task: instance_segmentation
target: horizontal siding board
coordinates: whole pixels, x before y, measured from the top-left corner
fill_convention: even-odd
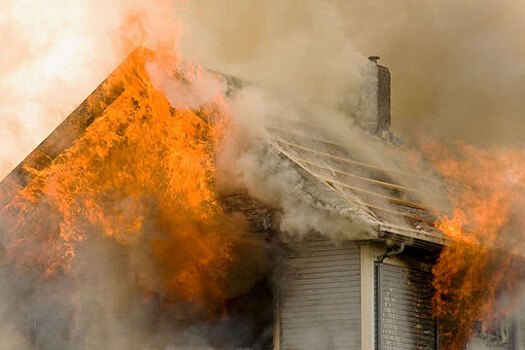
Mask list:
[[[384,285],[387,289],[390,288],[402,288],[406,290],[407,291],[413,291],[411,292],[417,291],[425,295],[427,295],[432,294],[427,291],[422,291],[415,286],[420,285],[424,285],[428,284],[428,281],[410,281],[410,283],[404,284],[399,284],[398,280],[401,280],[405,278],[405,276],[400,276],[398,277],[391,277],[385,278],[384,282],[383,280]]]
[[[281,343],[282,349],[320,349],[358,349],[360,345],[360,267],[359,246],[351,244],[336,245],[328,241],[310,241],[295,245],[292,251],[285,259],[282,271],[282,280],[280,290],[280,307]]]
[[[329,311],[332,313],[342,313],[352,315],[358,309],[352,305],[339,305],[335,303],[326,305],[328,304],[324,304],[310,305],[306,305],[297,307],[283,308],[283,310],[288,311],[293,311],[293,316],[307,315],[312,314],[318,312],[324,312]]]
[[[295,291],[307,291],[312,290],[323,291],[327,292],[332,291],[339,289],[349,289],[354,290],[355,282],[356,284],[359,280],[353,276],[347,276],[345,280],[321,283],[318,280],[316,284],[311,280],[303,281],[300,279],[296,280],[292,278],[293,282],[298,282],[298,285],[292,285],[286,286],[284,290],[292,292]]]
[[[384,293],[389,294],[393,297],[395,297],[401,300],[409,298],[417,298],[426,300],[433,295],[425,293],[412,289],[408,289],[407,287],[400,285],[393,287],[392,288],[389,284],[385,284],[383,288],[384,289]]]
[[[290,317],[284,317],[280,319],[284,322],[290,321],[293,326],[293,324],[308,323],[314,321],[349,321],[353,320],[353,316],[346,313],[329,313],[331,314],[323,313],[313,313],[307,316],[303,315],[295,317],[296,316]],[[287,328],[282,328],[285,329]]]
[[[383,348],[392,349],[410,350],[415,349],[434,349],[431,345],[421,342],[416,344],[409,342],[403,342],[401,337],[400,339],[402,340],[386,340],[384,343],[385,347]]]
[[[325,294],[303,295],[289,294],[280,294],[285,298],[290,299],[290,300],[280,304],[282,309],[290,308],[294,308],[297,306],[320,305],[338,305],[338,304],[342,307],[346,306],[340,303],[347,304],[355,304],[353,303],[348,303],[352,301],[356,302],[359,300],[359,296],[358,292],[352,291],[351,293],[345,294],[332,295],[328,296]]]
[[[353,277],[358,277],[358,273],[351,273],[345,272],[343,273],[342,274],[340,270],[339,272],[322,272],[307,274],[298,274],[300,273],[289,274],[287,278],[289,279],[293,279],[301,281],[312,280],[314,280],[324,278],[339,278],[344,276]]]
[[[319,305],[329,307],[332,305],[340,306],[342,300],[338,299],[332,299],[328,300],[316,298],[308,298],[310,297],[295,301],[290,301],[283,305],[282,304],[282,309],[300,307],[315,306]],[[359,297],[358,293],[355,293],[356,302]],[[347,299],[343,299],[344,302]]]
[[[282,306],[281,309],[286,311],[293,312],[298,308],[302,308],[315,307],[320,308],[324,307],[329,308],[333,306],[340,305],[343,303],[347,303],[348,299],[341,298],[339,299],[334,299],[327,301],[325,299],[317,297],[318,298],[303,298],[299,301],[294,301]],[[355,302],[359,301],[359,298],[351,298]]]
[[[282,317],[281,320],[288,320],[282,325],[283,329],[292,327],[292,328],[299,324],[309,323],[310,324],[317,324],[321,328],[323,328],[327,322],[334,322],[335,325],[338,322],[345,323],[360,324],[360,317],[356,317],[356,315],[351,313],[340,313],[339,315],[330,313],[318,313],[313,313],[309,315],[304,314],[299,316],[293,316]]]
[[[355,268],[348,259],[351,259],[352,257],[346,257],[343,255],[339,255],[335,256],[325,257],[325,259],[313,258],[309,257],[300,259],[295,259],[286,263],[286,268],[299,268],[311,262],[315,262],[317,264],[321,264],[324,266],[345,266],[348,268]],[[355,260],[356,256],[352,258]]]
[[[309,279],[332,278],[338,278],[346,276],[355,278],[359,278],[359,271],[352,269],[345,268],[341,269],[323,269],[319,271],[310,269],[308,270],[303,270],[297,269],[289,270],[285,270],[285,274],[289,278],[294,278],[302,280]]]
[[[399,346],[405,346],[406,349],[412,349],[417,348],[417,345],[424,344],[428,345],[431,349],[435,349],[434,346],[434,342],[429,343],[427,337],[430,336],[434,336],[434,333],[427,333],[425,337],[415,337],[412,333],[405,331],[400,330],[394,334],[391,334],[384,337],[382,344],[385,345],[385,343],[394,343]]]
[[[395,333],[397,334],[406,330],[407,334],[413,334],[414,330],[418,334],[435,334],[435,321],[431,320],[420,320],[413,318],[412,319],[396,320],[397,321],[389,320],[385,320],[383,324],[384,327],[390,329],[396,329]],[[387,334],[387,330],[382,333]]]
[[[356,292],[348,295],[348,297],[344,295],[340,295],[339,298],[330,297],[328,300],[325,295],[319,295],[305,296],[295,297],[293,294],[289,295],[283,295],[283,297],[291,299],[291,300],[283,304],[281,304],[284,309],[289,305],[292,306],[302,303],[311,303],[313,302],[330,304],[336,302],[338,303],[355,300],[356,302],[359,298],[356,296]]]
[[[359,326],[360,322],[359,318],[354,320],[339,320],[317,321],[312,321],[306,320],[300,321],[293,323],[287,323],[283,326],[283,330],[289,330],[291,335],[293,334],[300,335],[302,331],[304,335],[304,329],[305,325],[309,325],[321,329],[336,329],[341,326],[349,329],[352,327]]]
[[[428,280],[418,277],[419,278],[414,278],[414,276],[410,276],[410,280],[405,280],[408,276],[404,274],[388,274],[387,276],[386,274],[384,281],[386,282],[390,282],[398,284],[400,279],[404,279],[404,281],[407,285],[408,286],[414,285],[427,284]]]
[[[317,278],[306,278],[309,276],[303,276],[303,278],[295,280],[293,286],[296,286],[298,288],[304,286],[306,287],[311,285],[315,285],[333,283],[343,283],[349,281],[359,280],[359,274],[348,274],[340,274],[335,277],[325,277],[325,276]],[[294,287],[291,286],[284,286],[289,289]]]
[[[352,305],[341,305],[341,302],[344,302],[344,300],[338,300],[339,303],[330,303],[326,304],[324,303],[308,304],[302,303],[304,304],[296,304],[289,307],[282,308],[282,310],[288,311],[294,315],[298,315],[308,313],[312,313],[318,311],[332,310],[338,312],[344,312],[348,314],[354,312],[358,309]],[[344,304],[349,304],[348,302]]]
[[[359,283],[359,279],[354,279],[353,276],[348,276],[346,282],[342,282],[338,281],[337,282],[317,283],[318,284],[312,283],[297,285],[292,285],[286,286],[283,292],[293,293],[296,292],[308,292],[314,290],[320,293],[327,293],[336,292],[340,290],[354,290],[355,283]],[[289,282],[296,282],[296,279],[290,279]]]
[[[313,290],[306,293],[293,292],[281,293],[281,296],[286,299],[290,299],[280,304],[283,306],[292,305],[296,302],[305,302],[317,300],[318,301],[323,301],[330,302],[330,300],[336,300],[340,302],[345,300],[349,301],[359,297],[359,292],[349,290],[345,292],[333,291],[328,295],[329,292],[317,292]]]
[[[351,287],[335,287],[333,288],[321,288],[317,289],[313,288],[307,289],[294,289],[285,291],[284,290],[282,294],[286,297],[290,297],[295,296],[299,297],[304,296],[311,296],[322,295],[326,298],[333,298],[331,297],[339,298],[343,298],[347,299],[348,295],[352,293],[353,291]]]
[[[383,322],[385,324],[390,324],[394,325],[405,324],[411,327],[413,326],[417,328],[420,324],[422,326],[426,325],[431,327],[435,324],[435,320],[428,316],[421,316],[417,315],[409,314],[404,317],[401,317],[397,314],[396,317],[391,317],[391,315],[384,315]]]
[[[281,304],[283,308],[287,307],[288,305],[293,306],[297,304],[303,303],[307,303],[316,302],[330,304],[335,303],[339,303],[351,300],[358,299],[360,298],[359,292],[352,291],[351,293],[345,294],[345,293],[337,295],[333,294],[327,298],[326,294],[299,295],[292,293],[284,294],[280,294],[284,297],[289,300]]]
[[[308,310],[308,312],[303,311],[288,317],[282,317],[282,320],[289,320],[293,324],[295,320],[331,320],[351,320],[355,319],[355,310],[333,310]]]
[[[389,311],[394,312],[398,312],[401,306],[407,312],[423,313],[427,313],[432,310],[431,305],[429,305],[422,300],[421,299],[416,301],[405,298],[398,297],[395,299],[393,298],[387,302],[385,302],[383,309],[385,312]],[[386,297],[390,297],[387,294]]]
[[[307,263],[303,268],[298,267],[297,269],[293,269],[289,272],[293,275],[304,275],[323,274],[328,272],[330,273],[345,272],[349,271],[349,267],[344,265],[336,264],[332,265],[328,264],[327,265],[321,264],[318,265],[318,262]]]
[[[401,286],[401,285],[410,289],[411,290],[417,290],[425,294],[432,294],[428,291],[422,290],[417,286],[424,285],[428,285],[429,281],[424,279],[412,279],[412,278],[408,281],[405,279],[409,276],[403,275],[396,275],[388,276],[388,275],[384,277],[383,283],[390,284],[393,286]],[[399,284],[402,279],[404,282],[403,284]]]

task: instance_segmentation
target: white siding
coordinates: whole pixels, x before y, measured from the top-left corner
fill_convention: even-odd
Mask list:
[[[305,349],[318,350],[360,349],[360,267],[359,246],[351,243],[344,243],[337,246],[333,243],[328,241],[309,241],[294,245],[294,251],[286,258],[281,277],[279,301],[279,310],[281,333],[280,350],[300,350]]]

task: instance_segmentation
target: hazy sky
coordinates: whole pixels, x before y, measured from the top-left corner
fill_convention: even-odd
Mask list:
[[[441,0],[437,1],[389,0],[261,0],[253,2],[242,0],[190,0],[183,2],[167,0],[144,1],[140,0],[11,1],[0,0],[0,37],[3,47],[0,58],[0,174],[4,174],[34,148],[123,58],[123,34],[128,39],[143,35],[153,41],[182,34],[182,51],[190,58],[195,58],[207,65],[230,70],[264,85],[332,106],[344,98],[345,92],[359,87],[358,81],[367,55],[381,55],[381,62],[389,67],[392,73],[392,97],[393,129],[402,138],[410,140],[430,132],[447,139],[462,139],[479,144],[522,144],[525,122],[522,116],[525,109],[525,45],[524,28],[525,2],[505,0]],[[175,25],[167,23],[172,18],[183,18]]]
[[[382,62],[389,66],[393,74],[393,115],[395,127],[408,134],[413,127],[437,128],[442,136],[465,139],[474,143],[518,143],[523,146],[522,136],[525,132],[525,52],[524,26],[525,3],[521,1],[462,0],[418,1],[405,0],[401,1],[376,0],[372,1],[339,1],[343,16],[348,19],[344,23],[345,32],[354,38],[358,50],[383,56]]]
[[[478,144],[521,143],[525,128],[524,114],[525,110],[525,46],[523,17],[525,13],[525,3],[520,1],[466,0],[415,1],[411,0],[390,1],[386,0],[361,1],[357,0],[311,1],[286,0],[280,1],[264,0],[249,4],[240,0],[202,0],[195,2],[200,27],[204,28],[204,36],[215,39],[216,45],[200,46],[202,54],[235,64],[244,64],[260,56],[269,57],[267,50],[278,41],[287,42],[289,49],[278,53],[285,62],[288,54],[298,49],[304,51],[298,55],[318,56],[321,50],[328,50],[332,56],[325,56],[317,62],[321,71],[340,61],[339,52],[349,48],[364,55],[380,55],[382,63],[388,66],[392,73],[392,106],[394,130],[405,138],[417,137],[424,129],[449,139],[459,138]],[[309,43],[302,46],[290,38],[302,37]],[[307,47],[315,47],[312,53]]]

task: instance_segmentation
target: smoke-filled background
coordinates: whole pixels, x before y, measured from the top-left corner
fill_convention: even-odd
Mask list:
[[[523,26],[521,19],[525,12],[525,6],[522,2],[510,1],[385,1],[259,1],[255,4],[238,1],[211,1],[195,1],[192,13],[194,21],[187,31],[191,34],[183,39],[183,44],[201,55],[203,61],[222,67],[229,67],[266,84],[327,102],[340,101],[342,92],[340,88],[355,70],[355,52],[365,55],[378,54],[393,73],[392,90],[393,129],[405,139],[413,139],[415,132],[428,133],[450,139],[460,138],[476,144],[502,143],[506,144],[520,142],[523,134],[524,53]]]
[[[248,170],[230,174],[237,184],[271,194],[282,193],[276,204],[295,209],[285,213],[281,226],[292,233],[304,234],[307,230],[348,231],[348,227],[329,216],[318,217],[318,211],[308,211],[309,202],[286,191],[299,192],[302,186],[286,187],[295,178],[286,169],[261,187],[265,172],[253,177],[261,163],[257,157],[266,155],[256,142],[245,154],[238,151],[265,132],[265,114],[283,115],[283,119],[292,118],[297,108],[314,111],[316,122],[327,124],[338,141],[355,146],[362,141],[342,112],[363,116],[374,112],[370,97],[370,65],[365,56],[378,54],[393,73],[392,94],[393,132],[404,140],[418,142],[428,137],[450,140],[459,138],[478,145],[520,145],[525,126],[521,119],[525,106],[521,97],[525,88],[523,55],[525,51],[521,20],[525,12],[525,4],[507,1],[441,1],[437,2],[345,1],[264,0],[251,3],[239,0],[139,1],[4,1],[0,5],[0,38],[3,48],[0,58],[0,174],[5,175],[66,117],[136,45],[142,44],[238,77],[266,91],[245,89],[232,103],[231,112],[245,139],[237,137],[223,159],[228,168]],[[177,327],[166,330],[159,326],[152,332],[155,346],[212,347],[199,327],[182,330],[177,344]],[[118,322],[119,313],[110,312],[106,320],[110,331],[115,324],[123,326],[102,340],[113,348],[133,346],[121,335],[157,320],[159,325],[173,324],[157,314],[128,317],[137,324],[128,325]],[[44,297],[52,305],[25,304],[26,312],[46,310],[34,320],[46,319],[55,301],[64,311],[72,304],[89,309],[93,304],[85,295],[72,293],[69,304],[51,297],[62,284],[39,288]],[[23,348],[32,341],[16,327],[28,328],[16,320],[4,325],[0,332],[13,335],[5,339],[7,346]],[[14,279],[3,293],[5,305],[18,305],[20,292],[31,290],[32,282]],[[103,243],[81,253],[73,268],[82,273],[90,258],[116,255]],[[101,260],[100,269],[107,274],[93,284],[93,289],[119,279],[119,274],[112,275],[112,263]],[[100,334],[100,329],[91,328],[93,318],[80,317],[79,328],[67,333]],[[108,302],[96,299],[96,303],[114,310],[126,309],[115,300]],[[71,307],[71,313],[56,322],[66,324],[79,308]],[[3,318],[21,311],[7,306],[2,311]],[[391,160],[379,158],[375,162],[395,166]],[[176,93],[164,86],[166,96],[176,98]],[[208,326],[203,333],[225,332]],[[114,257],[123,260],[122,268],[127,269],[127,257]],[[114,290],[127,289],[127,281]],[[269,161],[267,168],[279,166]],[[367,151],[375,155],[376,148]],[[100,345],[97,338],[92,346]]]
[[[156,37],[175,34],[173,24],[165,25],[166,13],[173,13],[170,19],[183,18],[181,50],[190,58],[198,58],[203,64],[227,71],[307,100],[311,99],[337,105],[345,97],[343,86],[354,84],[353,77],[360,74],[364,56],[377,53],[394,74],[392,102],[395,131],[406,139],[414,138],[413,132],[435,133],[452,139],[461,138],[479,144],[520,142],[524,127],[521,121],[525,46],[522,38],[524,6],[521,2],[483,0],[479,1],[400,2],[380,1],[258,1],[254,3],[233,0],[221,1],[206,0],[181,3],[159,2],[145,4],[138,1],[4,1],[0,5],[0,21],[2,49],[0,65],[1,78],[2,158],[0,165],[3,175],[18,162],[72,110],[125,55],[130,37],[138,33],[122,30],[133,17],[139,18]]]

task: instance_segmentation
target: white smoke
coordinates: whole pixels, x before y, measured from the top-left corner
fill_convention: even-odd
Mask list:
[[[280,230],[287,233],[280,238],[286,240],[294,236],[300,237],[312,232],[320,232],[336,239],[348,238],[354,234],[365,236],[367,232],[366,220],[358,217],[355,211],[345,201],[327,193],[332,191],[326,185],[301,173],[298,167],[280,154],[271,144],[271,137],[266,128],[276,116],[282,124],[297,118],[302,118],[300,110],[270,94],[254,88],[246,88],[239,92],[230,102],[234,125],[234,132],[225,144],[218,160],[218,184],[224,190],[245,189],[252,196],[278,209],[280,213]],[[343,129],[351,130],[345,117],[338,119],[334,117],[333,122],[339,120]],[[325,117],[330,114],[325,111],[323,115]]]
[[[271,90],[302,105],[316,103],[336,109],[347,103],[355,104],[356,93],[362,89],[367,72],[367,61],[365,56],[355,50],[352,39],[344,34],[342,29],[344,20],[343,15],[331,1],[313,1],[289,0],[277,2],[265,0],[250,4],[240,1],[230,1],[218,2],[205,0],[191,2],[182,13],[187,35],[181,38],[181,49],[188,58],[197,57],[204,66],[237,76],[243,80],[256,82],[257,86]]]

